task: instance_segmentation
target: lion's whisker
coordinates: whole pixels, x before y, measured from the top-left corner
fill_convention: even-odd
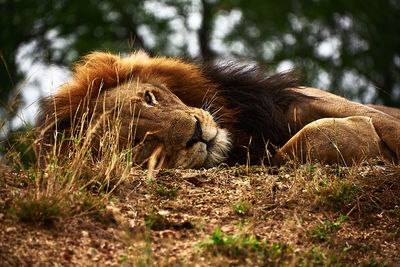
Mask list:
[[[219,116],[215,117],[213,117],[215,122],[217,123],[217,124],[222,122],[223,121],[222,118],[223,118],[225,114],[220,114]]]
[[[211,115],[214,119],[215,117],[222,109],[222,107],[221,107],[218,109],[213,111],[211,114]]]
[[[216,96],[217,92],[209,99],[211,100],[204,99],[204,96],[203,99],[203,103],[201,107],[201,109],[206,110],[204,111],[209,111],[211,109],[212,105],[216,99],[217,98]]]
[[[210,89],[208,88],[204,95],[203,96],[202,100],[201,101],[204,105],[204,101],[206,100],[206,97]]]

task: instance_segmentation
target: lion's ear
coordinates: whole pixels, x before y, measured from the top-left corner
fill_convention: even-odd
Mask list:
[[[120,76],[119,71],[120,68],[118,63],[119,63],[121,59],[119,56],[108,53],[102,52],[94,52],[87,55],[73,67],[73,83],[75,83],[75,86],[87,91],[92,89],[95,94],[100,88],[100,86],[105,87],[113,87],[117,85]]]
[[[98,64],[103,65],[111,65],[113,64],[121,58],[117,55],[111,54],[111,53],[95,51],[88,54],[82,57],[82,59],[75,64],[78,66],[83,65],[89,67],[96,68],[97,63]]]

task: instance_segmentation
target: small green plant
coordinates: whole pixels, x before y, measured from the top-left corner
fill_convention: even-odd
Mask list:
[[[308,235],[315,239],[317,239],[321,241],[331,242],[331,238],[332,234],[338,230],[343,222],[343,221],[348,217],[343,215],[341,216],[340,216],[337,222],[330,222],[328,221],[316,226],[314,230],[307,232]]]
[[[272,264],[283,263],[284,261],[293,251],[290,247],[281,243],[274,243],[270,245],[265,241],[259,241],[255,235],[239,234],[228,235],[222,233],[218,226],[209,239],[198,244],[198,246],[204,249],[204,251],[213,253],[215,255],[225,255],[225,256],[237,259],[245,259],[250,257],[255,258],[259,257],[260,261],[264,264]]]
[[[240,198],[238,202],[232,204],[233,212],[234,210],[235,214],[242,216],[247,215],[250,210],[251,206],[251,203],[245,200],[244,201]]]
[[[174,186],[176,187],[169,188],[160,184],[155,183],[153,179],[150,180],[151,186],[151,188],[160,196],[169,198],[173,198],[176,196],[177,192],[180,188],[179,186]]]
[[[203,242],[199,243],[199,247],[204,247],[208,251],[212,251],[218,254],[223,254],[231,256],[236,256],[244,252],[245,254],[246,250],[260,252],[264,251],[268,246],[265,242],[256,240],[258,239],[253,235],[245,236],[247,235],[237,235],[239,234],[229,235],[223,234],[218,226],[215,231],[211,234],[211,238]]]
[[[126,255],[121,255],[120,258],[120,262],[124,263],[125,262],[128,260],[128,256]]]
[[[394,239],[398,237],[399,235],[399,230],[400,228],[396,228],[394,232],[389,235]]]
[[[306,165],[305,168],[305,169],[311,173],[314,173],[316,171],[314,166],[310,165]]]
[[[57,219],[64,214],[61,213],[63,209],[60,205],[59,200],[54,198],[50,199],[43,197],[38,199],[34,198],[22,199],[18,200],[13,208],[10,209],[10,212],[18,217],[23,221],[28,222],[43,224],[49,223]]]
[[[354,199],[357,199],[357,194],[359,191],[359,187],[356,185],[346,181],[339,181],[332,183],[332,185],[325,192],[325,194],[321,195],[321,198],[338,207],[341,207],[354,201]]]
[[[343,266],[343,264],[342,264],[338,261],[336,256],[324,251],[321,249],[317,248],[313,248],[303,255],[300,258],[297,264],[297,266],[305,267],[308,266]]]
[[[305,184],[306,189],[311,193],[319,198],[325,202],[338,208],[346,207],[346,205],[353,204],[357,198],[360,193],[360,185],[354,183],[348,180],[335,176],[327,175],[323,175],[319,176],[315,175],[313,180]]]
[[[384,266],[388,266],[388,264],[386,263],[379,263],[378,261],[378,263],[373,260],[369,260],[369,261],[362,263],[363,264],[361,266],[365,267],[369,267]]]

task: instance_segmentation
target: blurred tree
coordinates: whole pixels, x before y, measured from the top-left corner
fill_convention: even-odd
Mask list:
[[[306,70],[307,85],[316,86],[355,99],[364,100],[373,95],[369,102],[379,103],[391,106],[400,106],[400,1],[396,0],[375,1],[361,0],[308,0],[270,1],[257,0],[251,1],[229,0],[220,0],[232,10],[240,10],[241,18],[236,27],[226,37],[227,43],[241,42],[246,49],[239,56],[249,56],[255,59],[278,63],[284,61],[289,61],[295,66],[301,66]]]

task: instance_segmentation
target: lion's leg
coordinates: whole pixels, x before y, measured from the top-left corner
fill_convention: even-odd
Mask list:
[[[299,92],[306,95],[314,97],[314,99],[310,99],[306,101],[292,105],[288,112],[289,123],[292,129],[300,129],[306,125],[306,124],[321,118],[341,118],[353,116],[363,116],[371,118],[373,126],[377,134],[383,142],[395,155],[400,155],[400,120],[376,109],[357,103],[347,100],[343,98],[321,90],[312,88],[306,88],[302,89],[295,89]],[[359,130],[354,133],[358,134]]]
[[[388,159],[393,159],[392,152],[387,148],[378,135],[369,117],[361,116],[353,116],[345,118],[327,118],[318,120],[308,124],[294,136],[274,155],[273,162],[279,164],[284,162],[289,159],[294,160],[298,160],[303,163],[312,160],[317,160],[321,162],[330,164],[337,163],[348,165],[361,161],[363,159],[381,157]]]

